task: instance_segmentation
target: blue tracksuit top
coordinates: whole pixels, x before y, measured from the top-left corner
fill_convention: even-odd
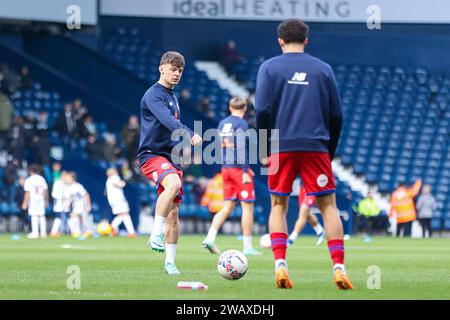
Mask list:
[[[342,124],[342,114],[339,95],[334,74],[331,67],[321,60],[306,53],[286,53],[265,61],[260,67],[257,78],[256,98],[257,123],[259,129],[279,129],[279,152],[311,151],[326,152],[333,158],[338,142]]]
[[[188,131],[191,137],[194,135],[194,132],[180,122],[180,110],[177,98],[172,90],[158,83],[156,83],[146,91],[141,101],[140,109],[141,111],[141,121],[140,142],[138,152],[138,158],[141,166],[149,159],[158,156],[162,156],[169,160],[172,164],[171,155],[172,149],[180,142],[171,140],[172,132],[178,129],[183,129]],[[179,169],[179,164],[175,166]]]
[[[249,139],[243,133],[248,129],[248,125],[246,121],[237,116],[230,115],[219,123],[218,130],[221,138],[222,152],[222,168],[240,168],[246,171],[249,164]]]

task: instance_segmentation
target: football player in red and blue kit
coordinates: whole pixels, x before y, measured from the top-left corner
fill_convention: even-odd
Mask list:
[[[216,236],[222,225],[233,210],[237,201],[241,202],[242,212],[243,246],[243,253],[247,255],[260,255],[261,253],[254,249],[252,245],[252,235],[255,194],[253,178],[254,175],[249,165],[249,141],[244,132],[248,129],[248,124],[243,118],[247,109],[247,102],[241,98],[235,97],[230,100],[229,107],[231,115],[220,122],[218,129],[222,146],[222,167],[223,187],[224,203],[222,209],[214,215],[208,234],[202,243],[202,246],[214,254],[220,253],[220,251],[215,243]]]
[[[190,144],[195,145],[201,144],[202,138],[180,122],[180,110],[177,99],[173,91],[181,79],[185,64],[184,57],[177,52],[168,51],[162,56],[159,68],[160,80],[146,91],[141,102],[141,122],[140,143],[138,153],[142,173],[156,184],[158,195],[155,207],[155,218],[152,231],[147,245],[153,250],[159,252],[166,252],[165,271],[172,276],[180,274],[175,264],[175,258],[179,232],[179,208],[183,194],[182,181],[183,177],[180,165],[175,163],[171,159],[172,150],[180,142],[172,140],[172,133],[176,130],[181,130],[190,136]]]
[[[342,224],[338,214],[335,195],[335,184],[331,164],[337,145],[342,124],[342,115],[338,90],[332,68],[324,62],[304,52],[304,49],[308,42],[308,25],[297,19],[287,19],[278,26],[278,42],[282,50],[283,54],[266,61],[260,66],[257,78],[256,105],[258,128],[267,130],[278,129],[278,133],[270,138],[278,141],[270,141],[272,146],[278,144],[278,151],[270,154],[268,161],[269,172],[268,183],[271,196],[271,211],[269,219],[269,228],[275,261],[275,280],[278,288],[292,288],[293,283],[289,276],[286,258],[287,234],[286,216],[289,198],[294,180],[300,175],[308,196],[315,196],[324,221],[325,234],[328,241],[328,246],[333,263],[334,283],[340,289],[353,289],[347,274],[344,263],[344,245]]]

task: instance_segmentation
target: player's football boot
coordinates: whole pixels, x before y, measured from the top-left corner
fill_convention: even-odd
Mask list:
[[[319,246],[323,243],[325,235],[325,233],[323,230],[318,236],[318,238],[316,244],[318,246]]]
[[[113,237],[117,236],[118,235],[118,231],[113,228],[112,227],[110,235]]]
[[[214,242],[209,242],[211,241],[204,240],[202,243],[202,247],[207,249],[210,253],[215,254],[220,254],[221,252],[217,246]]]
[[[244,255],[249,256],[259,256],[263,254],[252,247],[248,248],[243,250]]]
[[[164,240],[164,236],[161,232],[161,234],[155,235],[151,235],[149,238],[148,242],[148,246],[154,251],[163,253],[165,250]]]
[[[60,238],[60,234],[58,233],[50,233],[50,237],[55,239],[59,239]]]
[[[281,265],[276,269],[275,274],[277,288],[290,289],[292,288],[293,284],[292,280],[289,277],[287,268],[283,265]]]
[[[339,290],[346,290],[353,289],[353,286],[349,279],[347,275],[342,269],[338,268],[334,271],[334,282],[336,286]]]
[[[287,247],[289,247],[294,244],[294,240],[293,240],[289,238],[288,237],[287,243]]]
[[[133,238],[133,239],[137,238],[137,235],[134,233],[129,233],[128,236],[128,238]]]
[[[37,234],[29,233],[27,236],[28,239],[38,239],[39,237],[39,235]]]
[[[180,273],[175,264],[173,263],[165,263],[165,272],[169,274],[170,275],[179,275]]]

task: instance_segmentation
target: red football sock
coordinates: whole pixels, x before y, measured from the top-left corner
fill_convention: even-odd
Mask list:
[[[335,239],[337,240],[329,240],[328,242],[328,246],[332,260],[333,260],[333,264],[344,264],[344,241],[340,239]]]
[[[282,259],[286,260],[286,256],[287,240],[288,236],[287,233],[272,233],[270,234],[272,250],[274,255],[275,260]]]

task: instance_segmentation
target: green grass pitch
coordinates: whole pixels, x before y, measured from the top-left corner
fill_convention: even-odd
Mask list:
[[[371,243],[365,243],[359,237],[346,241],[346,263],[350,277],[355,287],[353,291],[338,291],[332,282],[331,263],[326,245],[316,247],[314,237],[300,237],[287,253],[290,273],[295,285],[292,290],[275,289],[272,252],[268,249],[263,249],[263,256],[249,257],[249,271],[242,279],[235,281],[224,280],[218,273],[216,267],[217,256],[211,254],[201,247],[202,236],[182,235],[177,256],[177,265],[182,274],[178,276],[168,276],[163,270],[164,255],[149,250],[146,246],[147,238],[142,236],[137,239],[118,238],[103,238],[80,241],[66,237],[59,239],[44,239],[28,240],[23,234],[19,240],[12,240],[11,235],[3,234],[0,238],[0,299],[195,299],[408,299],[450,299],[450,239],[431,239],[427,240],[411,239],[375,238]],[[67,268],[72,265],[78,265],[81,271],[81,289],[72,290],[67,289]],[[208,291],[183,291],[176,288],[177,281],[202,281],[210,287]],[[373,264],[380,268],[380,289],[368,290],[368,270]],[[219,236],[217,243],[221,249],[241,249],[242,244],[235,236]],[[255,243],[260,240],[256,236]]]

